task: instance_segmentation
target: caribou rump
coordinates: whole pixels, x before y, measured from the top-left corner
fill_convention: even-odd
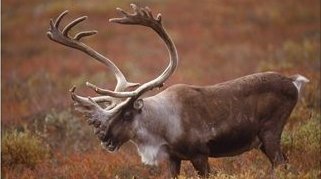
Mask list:
[[[69,31],[76,25],[87,18],[86,16],[76,19],[67,25],[63,30],[59,30],[59,24],[68,11],[63,12],[55,21],[51,19],[49,30],[47,34],[50,39],[63,45],[80,50],[107,66],[115,75],[117,82],[114,90],[103,89],[87,81],[86,85],[101,95],[94,97],[83,97],[76,94],[74,86],[70,91],[76,109],[87,116],[89,124],[94,126],[95,133],[101,141],[102,146],[110,151],[117,151],[125,142],[132,141],[136,146],[143,163],[153,165],[157,164],[162,160],[168,161],[169,172],[172,177],[176,177],[180,173],[181,160],[190,160],[199,175],[207,177],[210,171],[208,157],[223,157],[237,155],[254,148],[260,149],[270,161],[273,168],[285,162],[285,157],[281,150],[280,143],[281,134],[285,124],[297,102],[302,86],[310,80],[300,75],[286,77],[275,72],[267,72],[254,74],[211,86],[197,86],[181,84],[171,86],[154,96],[142,98],[142,94],[153,89],[162,87],[164,83],[174,72],[178,63],[178,54],[174,44],[162,25],[162,19],[160,14],[155,18],[148,7],[142,8],[131,3],[134,13],[128,13],[118,7],[117,9],[124,17],[110,19],[109,21],[122,24],[140,25],[149,27],[155,31],[164,42],[169,52],[170,62],[161,75],[151,81],[141,84],[128,82],[123,74],[112,61],[81,42],[81,38],[96,34],[96,31],[87,31],[81,32],[70,38]]]

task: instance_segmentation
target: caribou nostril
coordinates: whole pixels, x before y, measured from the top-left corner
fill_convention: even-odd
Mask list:
[[[106,141],[106,145],[109,145],[111,143],[111,139],[109,139]]]

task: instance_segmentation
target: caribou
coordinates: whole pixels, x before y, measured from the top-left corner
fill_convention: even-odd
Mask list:
[[[94,131],[104,148],[111,152],[116,151],[125,143],[129,141],[135,143],[143,164],[156,165],[162,161],[167,161],[170,177],[178,177],[182,160],[189,160],[199,175],[205,177],[209,176],[210,169],[208,157],[225,157],[238,155],[255,148],[261,150],[271,162],[273,168],[286,162],[280,146],[280,139],[285,124],[297,102],[301,89],[309,80],[301,74],[287,77],[276,72],[265,72],[253,74],[210,86],[199,86],[183,84],[173,85],[153,96],[147,97],[141,96],[152,89],[163,87],[164,83],[174,72],[177,67],[179,58],[175,45],[163,26],[161,13],[154,17],[149,7],[141,7],[131,4],[134,13],[129,13],[117,7],[122,17],[109,19],[109,22],[122,24],[146,26],[154,30],[165,44],[169,53],[169,63],[166,69],[156,78],[143,84],[129,82],[119,68],[110,60],[82,42],[82,38],[96,34],[98,31],[82,31],[73,36],[70,35],[70,30],[75,26],[86,19],[86,16],[78,18],[68,24],[61,30],[59,26],[61,21],[68,11],[63,12],[55,20],[51,19],[47,36],[52,40],[65,46],[80,50],[105,65],[115,75],[117,82],[114,90],[104,89],[86,81],[86,85],[100,95],[93,97],[84,97],[76,94],[74,86],[70,91],[76,109],[87,117],[89,125],[93,125]]]

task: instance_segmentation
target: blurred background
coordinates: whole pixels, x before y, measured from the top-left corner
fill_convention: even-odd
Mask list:
[[[99,142],[94,135],[92,129],[86,124],[85,119],[73,111],[72,104],[68,90],[75,84],[78,88],[78,93],[85,96],[96,95],[85,87],[85,82],[89,81],[105,88],[114,89],[115,78],[104,66],[81,52],[50,41],[46,35],[49,25],[49,19],[57,17],[62,11],[68,9],[70,13],[63,21],[62,26],[79,16],[88,15],[88,19],[75,28],[74,33],[79,30],[99,30],[97,35],[87,38],[84,42],[115,62],[130,81],[143,83],[154,78],[164,69],[168,62],[168,54],[163,44],[154,32],[147,28],[138,26],[126,26],[108,23],[109,18],[119,16],[114,8],[119,7],[130,11],[129,4],[134,2],[142,6],[149,6],[155,14],[161,11],[163,18],[163,24],[176,44],[180,59],[177,70],[167,83],[163,89],[173,84],[182,83],[201,85],[210,85],[253,73],[265,71],[276,71],[286,75],[293,75],[299,73],[309,78],[311,82],[306,86],[304,93],[288,122],[282,136],[282,146],[289,159],[289,170],[277,170],[276,174],[281,178],[320,178],[320,142],[321,138],[320,113],[320,0],[297,1],[291,0],[280,0],[261,1],[251,0],[229,1],[209,0],[197,1],[144,0],[140,1],[94,0],[90,1],[78,0],[54,1],[31,0],[27,1],[2,0],[1,91],[1,112],[2,140],[1,173],[4,178],[129,178],[135,176],[139,178],[163,178],[164,166],[156,167],[149,167],[142,164],[134,146],[129,143],[122,147],[118,153],[111,154],[101,149]],[[255,150],[239,156],[220,159],[211,159],[211,168],[219,172],[211,178],[269,178],[270,165],[267,158]],[[190,163],[184,161],[181,173],[183,177],[197,177]]]

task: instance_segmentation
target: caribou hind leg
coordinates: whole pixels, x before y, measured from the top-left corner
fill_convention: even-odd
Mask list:
[[[285,124],[290,115],[295,103],[291,102],[292,103],[288,102],[289,103],[284,104],[282,109],[279,109],[274,112],[271,116],[270,120],[264,124],[265,126],[261,132],[260,131],[259,137],[263,145],[260,148],[263,153],[267,156],[270,161],[272,165],[272,169],[274,169],[278,166],[280,165],[284,165],[285,167],[287,160],[287,158],[281,149],[281,135]]]
[[[286,164],[286,160],[284,155],[281,150],[280,143],[280,139],[276,139],[273,135],[271,136],[267,135],[263,137],[263,144],[260,149],[266,155],[270,161],[272,165],[272,169],[273,169],[280,165],[284,165]]]

